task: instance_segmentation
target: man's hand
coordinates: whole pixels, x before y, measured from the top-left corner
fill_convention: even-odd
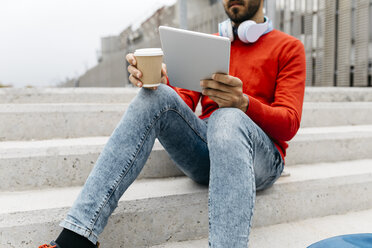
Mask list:
[[[144,85],[143,84],[140,80],[140,79],[142,76],[142,72],[137,69],[137,62],[133,53],[130,53],[126,55],[126,59],[130,65],[128,67],[128,71],[130,74],[129,79],[132,84],[137,87],[141,87]],[[167,78],[166,80],[167,73],[166,68],[166,64],[163,63],[162,65],[161,74],[162,78],[161,79],[161,83],[166,84],[167,84]],[[156,87],[150,87],[152,88],[147,88],[150,89],[155,90],[158,88]]]
[[[241,109],[244,112],[246,112],[248,107],[249,101],[247,97],[243,95],[242,87],[243,83],[239,78],[224,74],[213,74],[211,80],[203,80],[199,83],[203,89],[202,94],[207,96],[217,103],[220,108],[227,107],[232,107]]]

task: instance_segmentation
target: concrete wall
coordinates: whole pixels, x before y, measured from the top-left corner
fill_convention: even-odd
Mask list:
[[[112,54],[114,57],[116,52],[117,53],[120,49],[120,37],[118,36],[107,36],[109,37],[105,37],[101,38],[101,52],[102,60],[105,60],[105,58],[109,58]]]
[[[188,18],[189,18],[199,13],[204,9],[210,6],[211,5],[211,1],[209,0],[187,0],[187,12]],[[180,1],[177,1],[176,6],[176,16],[179,17],[180,15],[179,11],[180,9]]]
[[[109,56],[105,56],[103,60],[96,66],[90,69],[83,75],[79,79],[79,87],[125,87],[128,83],[126,70],[125,57],[125,51],[120,51],[118,52],[112,52]]]

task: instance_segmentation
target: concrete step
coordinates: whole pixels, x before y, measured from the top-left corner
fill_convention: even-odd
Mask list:
[[[128,104],[99,104],[95,103],[89,104],[84,103],[68,104],[60,103],[62,104],[0,104],[0,130],[3,130],[0,134],[0,140],[21,140],[40,139],[61,138],[84,137],[110,135],[121,118]]]
[[[137,93],[139,89],[135,88],[122,88],[116,87],[114,88],[4,88],[0,89],[0,104],[5,103],[65,103],[69,102],[92,103],[128,103]],[[372,88],[346,87],[307,87],[305,91],[305,101],[320,102],[335,102],[366,101],[372,101]]]
[[[363,102],[372,101],[372,87],[367,88],[365,87],[310,87],[306,87],[304,101],[313,102]]]
[[[14,141],[0,142],[0,190],[16,190],[51,187],[79,186],[83,184],[109,137],[90,137],[88,138],[64,139],[33,141]],[[303,128],[290,143],[286,160],[286,166],[296,165],[372,158],[372,126],[348,126],[342,127]],[[156,178],[184,175],[171,160],[161,144],[157,141],[147,163],[141,173],[139,178]]]
[[[287,151],[286,161],[286,165],[306,164],[310,164],[322,162],[331,162],[372,158],[372,125],[362,125],[358,126],[346,126],[305,128],[301,128],[298,133],[289,143],[289,147]]]
[[[105,230],[101,236],[101,240],[105,247],[145,247],[170,242],[182,241],[202,237],[206,237],[208,232],[207,187],[198,185],[186,177],[161,179],[144,179],[134,182],[121,199]],[[290,177],[280,178],[274,186],[257,194],[254,220],[252,225],[256,228],[311,218],[322,217],[334,214],[344,214],[351,211],[360,211],[372,208],[372,160],[361,160],[348,162],[289,167]],[[33,247],[55,238],[61,228],[57,225],[64,217],[80,190],[78,187],[18,192],[0,192],[0,247]]]
[[[108,139],[108,137],[91,137],[87,138],[63,139],[35,141],[16,141],[0,142],[0,191],[5,190],[22,190],[36,188],[56,187],[79,186],[83,185]],[[164,149],[158,141],[156,141],[149,158],[138,178],[153,178],[185,176],[173,163]]]
[[[109,88],[100,88],[95,88],[4,88],[0,89],[0,104],[7,103],[33,103],[31,104],[40,103],[129,103],[140,90],[137,88],[125,88],[121,87]]]
[[[0,104],[0,136],[0,141],[9,140],[21,140],[82,137],[101,136],[106,136],[110,135],[120,120],[129,104],[66,103],[59,104]],[[350,102],[348,103],[305,103],[303,112],[302,127],[332,126],[349,125],[363,125],[372,124],[372,102]],[[200,115],[200,108],[196,113]]]
[[[324,239],[341,235],[363,233],[370,233],[372,229],[372,209],[363,211],[347,213],[343,215],[333,215],[319,218],[315,218],[294,222],[274,225],[258,228],[253,228],[251,232],[249,246],[251,248],[303,248]],[[150,248],[208,248],[208,239],[204,237],[204,239],[167,243],[160,245],[153,246]]]
[[[301,122],[301,127],[317,127],[347,125],[363,125],[372,124],[372,102],[310,102],[312,103],[305,102],[303,108],[303,114]]]

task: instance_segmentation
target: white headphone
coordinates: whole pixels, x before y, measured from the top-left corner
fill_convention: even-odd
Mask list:
[[[257,24],[256,22],[252,20],[248,20],[241,23],[238,28],[237,33],[238,36],[241,41],[245,43],[253,43],[257,41],[261,36],[273,30],[272,22],[269,18],[265,17],[265,21],[266,22]],[[219,35],[221,36],[230,38],[231,42],[234,41],[234,34],[231,20],[229,19],[228,19],[223,22],[219,24]]]

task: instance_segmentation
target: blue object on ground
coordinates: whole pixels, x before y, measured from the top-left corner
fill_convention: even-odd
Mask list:
[[[329,238],[318,242],[307,247],[310,248],[372,248],[372,233],[365,233],[363,234],[355,234],[345,235]]]

